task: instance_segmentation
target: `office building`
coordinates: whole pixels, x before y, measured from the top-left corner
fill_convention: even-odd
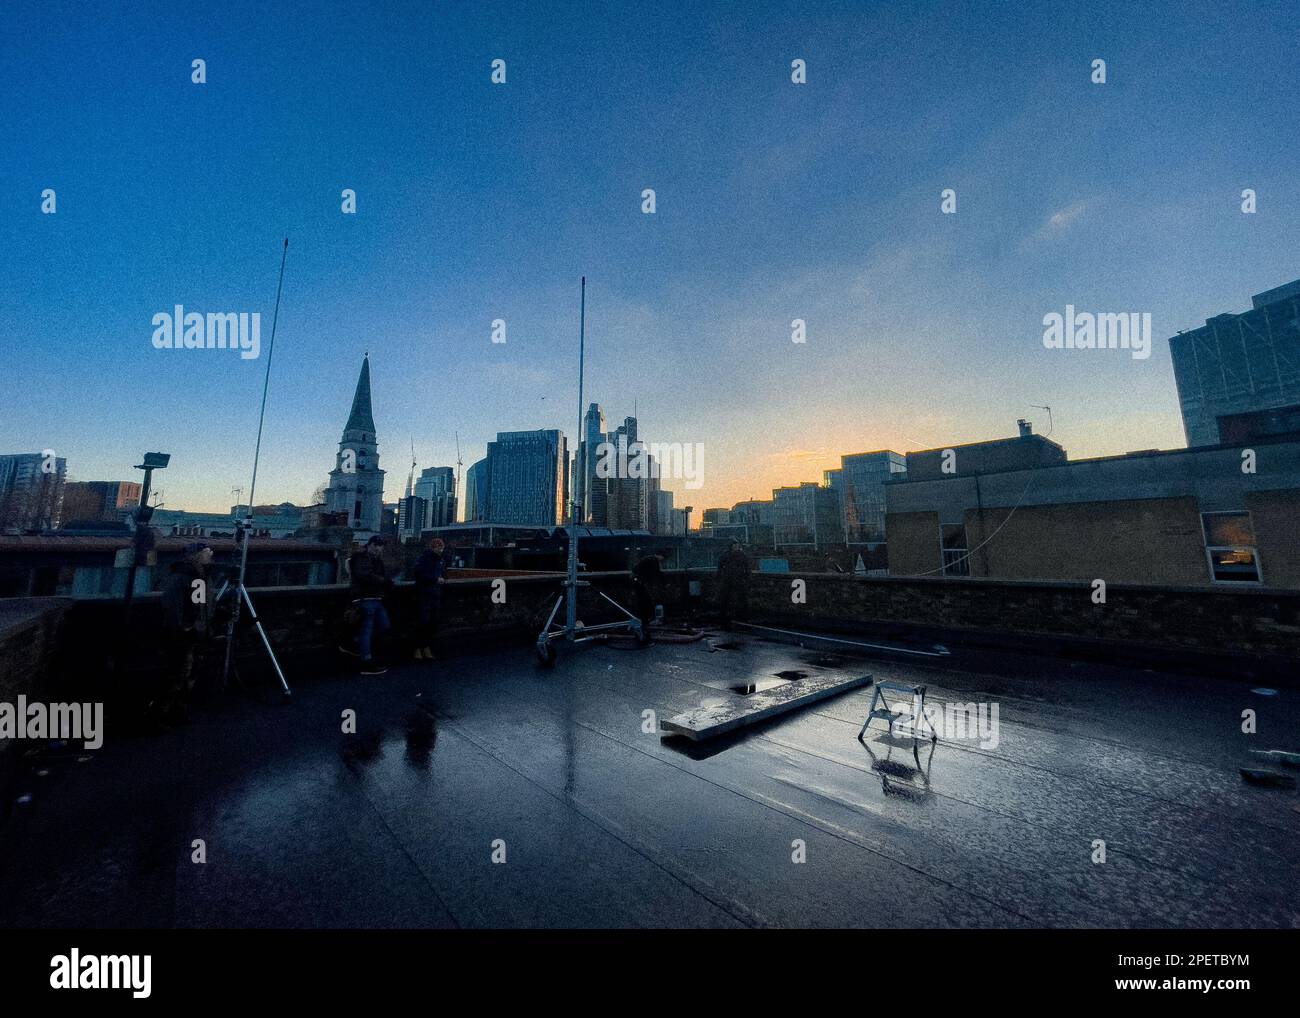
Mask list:
[[[839,495],[835,489],[824,487],[813,482],[806,482],[799,485],[773,489],[774,521],[774,542],[775,546],[811,545],[814,549],[844,543]]]
[[[54,528],[60,525],[66,473],[66,459],[48,451],[23,454],[0,455],[0,533],[13,533]]]
[[[1169,341],[1186,440],[1189,447],[1215,445],[1223,441],[1219,427],[1219,417],[1300,404],[1300,280],[1254,296],[1251,309],[1240,314],[1224,313],[1207,320],[1205,326],[1173,336]]]
[[[1300,441],[1293,437],[1260,436],[1252,440],[1255,473],[1243,471],[1240,449],[1221,445],[1132,454],[1038,465],[1010,466],[987,472],[914,478],[911,471],[886,485],[889,572],[895,575],[971,576],[1018,580],[1068,580],[1165,585],[1242,585],[1300,588],[1300,547],[1295,524],[1300,515]],[[1099,610],[1085,593],[1080,600],[1080,611]]]
[[[567,443],[562,431],[552,430],[498,433],[496,441],[488,443],[487,467],[488,479],[487,518],[491,523],[543,526],[552,526],[564,522],[569,470]]]
[[[74,524],[105,523],[121,523],[139,503],[142,492],[141,482],[125,481],[69,481],[65,483],[60,527],[67,527]]]
[[[449,466],[424,468],[414,485],[414,494],[424,499],[426,503],[426,515],[421,529],[448,526],[457,522],[457,500],[455,470]]]
[[[487,457],[471,465],[465,473],[465,509],[464,522],[469,523],[487,521],[488,489],[489,474]]]

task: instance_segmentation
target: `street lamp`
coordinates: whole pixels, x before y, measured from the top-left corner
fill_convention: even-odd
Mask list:
[[[171,455],[164,453],[158,452],[144,453],[143,462],[133,468],[144,471],[144,477],[142,493],[140,501],[141,506],[147,505],[150,493],[153,470],[167,468]]]
[[[136,571],[141,559],[147,558],[154,545],[154,535],[148,524],[153,512],[148,505],[153,470],[167,468],[170,458],[169,454],[158,452],[144,453],[142,464],[136,465],[134,469],[144,470],[144,478],[141,498],[134,516],[135,525],[132,537],[133,548],[130,568],[127,577],[124,605],[128,621],[136,583]]]

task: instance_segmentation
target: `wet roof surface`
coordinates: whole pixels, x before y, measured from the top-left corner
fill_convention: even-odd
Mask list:
[[[538,670],[528,648],[396,667],[383,677],[306,678],[284,706],[234,697],[213,701],[181,732],[110,741],[89,762],[58,756],[0,837],[0,924],[12,926],[432,927],[595,926],[1291,926],[1300,925],[1297,792],[1247,787],[1237,767],[1261,764],[1249,749],[1295,749],[1300,691],[1261,697],[1246,683],[1140,672],[1046,658],[955,655],[941,667],[896,659],[854,660],[740,634],[638,651],[611,646],[564,647],[555,670]],[[928,703],[997,700],[998,745],[945,738],[912,752],[910,739],[856,738],[872,699],[871,685],[824,701],[741,735],[698,746],[643,733],[643,710],[662,718],[734,695],[729,688],[788,671],[836,672],[928,685]],[[339,734],[343,710],[357,710],[358,736]],[[1259,735],[1241,734],[1241,711],[1257,710]],[[205,840],[207,863],[191,862],[192,840]],[[1093,863],[1095,839],[1106,841],[1106,862]],[[491,861],[496,840],[505,842],[505,864]],[[807,862],[791,861],[800,840]]]

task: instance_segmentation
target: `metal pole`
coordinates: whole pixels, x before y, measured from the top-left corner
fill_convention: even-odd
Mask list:
[[[576,482],[571,495],[569,510],[569,554],[567,578],[566,630],[571,639],[576,631],[577,615],[577,552],[578,548]],[[583,449],[582,443],[585,352],[585,275],[581,279],[580,312],[580,340],[577,436],[579,440],[579,450]],[[585,481],[585,461],[580,453],[579,458]]]
[[[288,243],[287,236],[283,244],[281,265],[264,379],[264,385],[261,403],[248,507],[248,521],[251,528],[255,498],[255,491],[269,382],[269,377],[273,355]],[[222,682],[223,688],[227,686],[232,664],[236,630],[241,610],[241,598],[236,595],[227,631],[227,643]],[[249,537],[248,532],[242,532],[238,591],[245,596],[245,582]],[[272,658],[286,695],[290,692],[272,652]],[[241,529],[237,520],[236,534],[241,535]],[[263,638],[269,652],[270,646],[263,633]]]

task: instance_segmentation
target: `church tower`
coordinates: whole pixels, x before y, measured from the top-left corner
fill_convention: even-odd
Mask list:
[[[359,536],[379,533],[381,527],[384,471],[380,470],[371,400],[370,369],[367,354],[363,361],[349,416],[344,428],[335,467],[329,474],[329,484],[326,493],[326,512],[347,514],[348,523]]]

